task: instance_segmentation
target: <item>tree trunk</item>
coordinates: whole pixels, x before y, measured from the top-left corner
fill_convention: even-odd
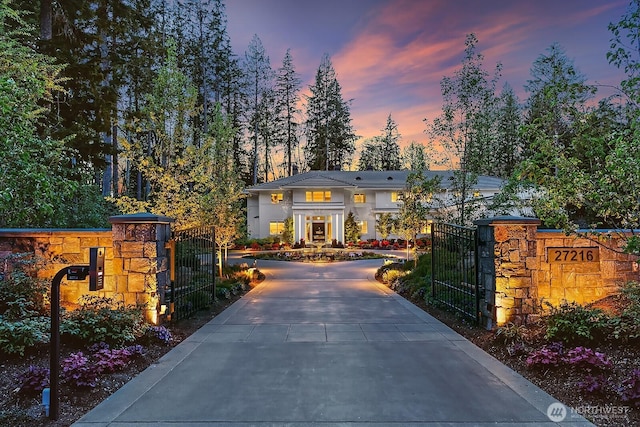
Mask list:
[[[48,41],[52,39],[52,0],[41,0],[40,5],[40,39]]]

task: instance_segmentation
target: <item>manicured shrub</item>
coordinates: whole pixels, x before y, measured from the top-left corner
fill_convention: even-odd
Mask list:
[[[111,299],[93,296],[84,296],[81,300],[81,307],[77,310],[65,313],[60,326],[62,337],[72,341],[88,344],[103,342],[119,345],[132,342],[143,335],[146,328],[142,307],[136,306],[125,307],[122,303],[115,302]]]
[[[5,319],[0,315],[0,351],[8,355],[17,355],[24,356],[28,349],[48,343],[50,339],[50,319],[46,317],[37,317],[14,321]]]
[[[549,315],[546,318],[546,338],[550,340],[559,340],[569,344],[578,344],[591,342],[597,338],[603,337],[609,325],[609,320],[604,312],[601,309],[585,307],[574,302],[570,303],[563,303],[558,307],[550,306],[551,310]]]

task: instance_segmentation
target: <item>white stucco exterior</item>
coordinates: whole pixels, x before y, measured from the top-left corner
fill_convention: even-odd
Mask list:
[[[357,221],[363,224],[362,240],[379,238],[376,234],[376,221],[377,215],[388,212],[394,214],[398,213],[400,204],[394,197],[404,189],[409,171],[312,171],[247,188],[247,226],[249,238],[262,238],[282,233],[278,228],[288,218],[293,218],[294,230],[294,241],[299,242],[302,238],[306,243],[336,241],[345,243],[344,222],[349,212],[353,212]],[[491,197],[500,190],[503,183],[500,179],[492,177],[479,177],[477,191],[481,197]],[[430,175],[442,175],[444,184],[451,171],[426,171]]]

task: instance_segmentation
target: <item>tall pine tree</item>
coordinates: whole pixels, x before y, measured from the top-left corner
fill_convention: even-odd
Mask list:
[[[329,56],[325,54],[315,76],[315,84],[310,86],[311,94],[306,96],[306,130],[307,144],[305,148],[306,154],[307,167],[312,170],[326,170],[343,167],[349,164],[352,156],[355,151],[355,141],[357,137],[354,132],[351,122],[349,102],[343,100],[341,88]]]
[[[283,59],[282,65],[278,70],[276,80],[276,99],[281,131],[279,135],[280,143],[284,148],[284,164],[287,177],[293,174],[293,154],[298,145],[298,139],[297,130],[299,125],[298,118],[299,111],[298,106],[301,80],[295,70],[292,57],[289,48]]]

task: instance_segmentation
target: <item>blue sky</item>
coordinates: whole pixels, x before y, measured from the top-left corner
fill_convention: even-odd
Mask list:
[[[619,21],[630,3],[626,0],[348,0],[226,0],[229,33],[234,51],[242,57],[254,33],[260,37],[274,70],[280,66],[286,50],[290,47],[295,67],[303,81],[303,93],[311,83],[324,53],[330,54],[345,99],[351,99],[352,122],[357,134],[365,138],[380,134],[389,113],[397,123],[404,145],[412,141],[426,143],[424,119],[432,120],[440,113],[442,105],[440,82],[444,76],[451,76],[461,63],[466,35],[474,32],[478,39],[477,51],[485,55],[484,68],[491,72],[499,61],[504,65],[499,87],[508,82],[523,102],[527,96],[523,86],[530,77],[531,64],[554,42],[559,43],[590,83],[602,85],[601,97],[612,92],[606,86],[618,84],[624,77],[623,73],[607,63],[606,56],[612,34],[606,29],[609,23]]]

